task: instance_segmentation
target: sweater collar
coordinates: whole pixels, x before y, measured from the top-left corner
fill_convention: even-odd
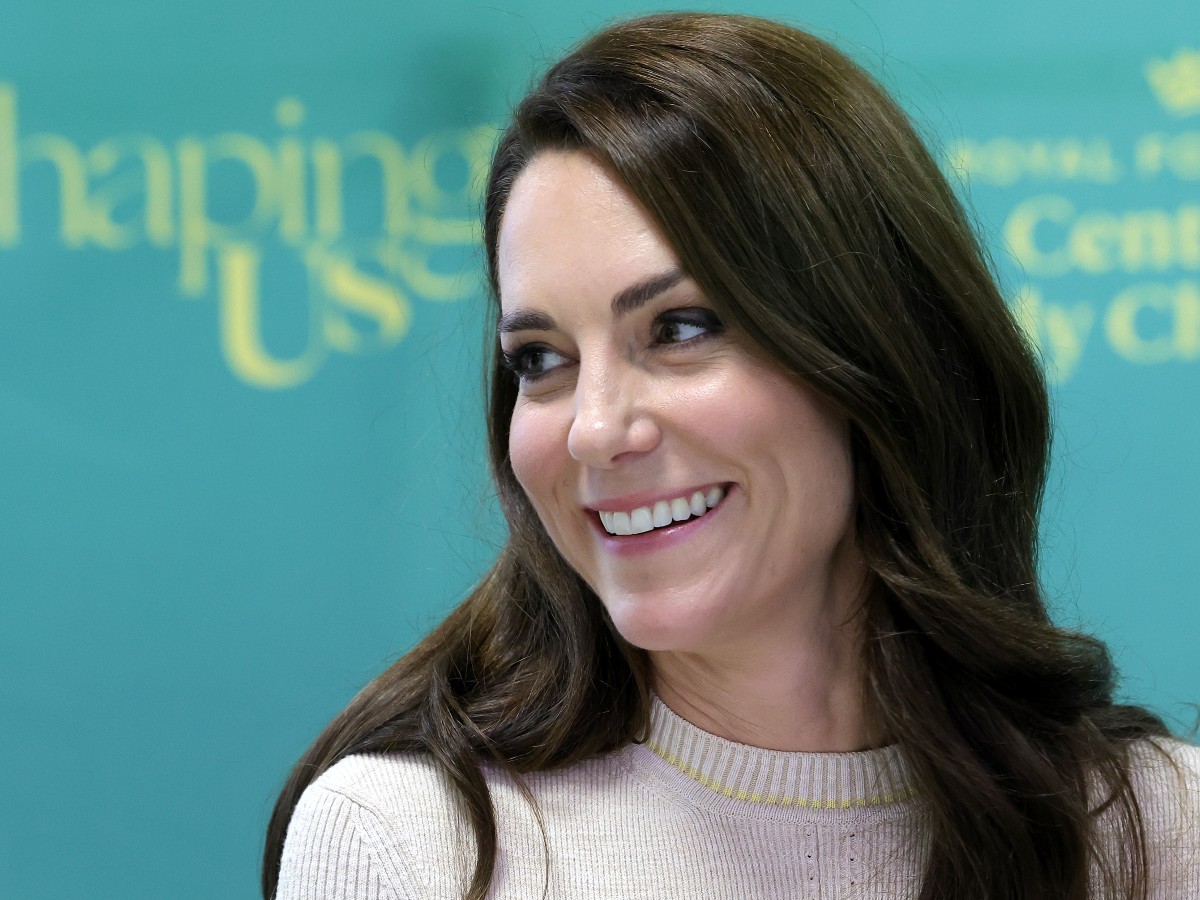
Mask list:
[[[887,806],[910,800],[915,794],[911,770],[897,745],[869,751],[828,753],[775,751],[736,743],[708,733],[680,717],[652,694],[650,733],[645,745],[660,758],[709,792],[738,801],[784,808],[809,809],[845,809]]]

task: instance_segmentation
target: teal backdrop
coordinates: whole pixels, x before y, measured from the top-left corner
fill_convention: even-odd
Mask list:
[[[479,356],[483,314],[475,192],[496,128],[537,69],[590,29],[648,8],[619,0],[329,4],[48,0],[5,5],[0,45],[0,897],[117,900],[253,898],[267,813],[290,765],[331,716],[465,594],[503,538],[483,465]],[[1200,461],[1200,16],[1192,0],[982,3],[945,0],[762,2],[736,9],[786,19],[837,41],[902,98],[969,199],[1012,304],[1039,345],[1055,383],[1056,450],[1044,526],[1044,580],[1058,616],[1108,639],[1125,673],[1125,693],[1189,726],[1200,691]]]

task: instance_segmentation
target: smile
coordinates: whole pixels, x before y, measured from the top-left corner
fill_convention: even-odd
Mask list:
[[[658,501],[651,505],[639,507],[629,511],[597,511],[605,531],[612,535],[623,536],[640,534],[700,516],[719,504],[725,495],[726,489],[721,486],[715,486],[705,491],[696,491],[688,495]]]

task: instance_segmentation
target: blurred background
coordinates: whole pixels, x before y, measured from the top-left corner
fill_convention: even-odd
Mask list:
[[[536,72],[591,29],[650,7],[615,0],[333,4],[47,0],[6,5],[0,45],[0,890],[2,898],[254,898],[265,820],[288,768],[331,716],[467,592],[504,536],[486,480],[479,364],[483,316],[476,191],[497,128]],[[1011,302],[1039,344],[1054,382],[1057,445],[1044,522],[1044,580],[1058,617],[1108,639],[1125,673],[1124,694],[1190,727],[1200,690],[1200,24],[1192,0],[1033,2],[766,1],[688,6],[778,17],[835,41],[883,81],[912,113],[973,210]]]

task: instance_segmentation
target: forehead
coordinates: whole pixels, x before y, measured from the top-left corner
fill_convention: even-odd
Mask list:
[[[618,290],[642,278],[678,266],[676,255],[647,213],[622,184],[584,152],[547,151],[536,156],[516,179],[507,202],[498,237],[497,258],[501,305],[506,312],[520,306],[542,306],[569,297],[582,301],[596,297],[608,298]]]

